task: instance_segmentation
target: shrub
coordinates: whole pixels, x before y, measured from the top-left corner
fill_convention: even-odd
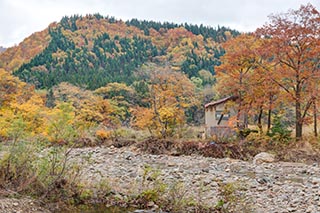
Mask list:
[[[167,185],[163,183],[163,181],[159,178],[160,174],[161,174],[159,170],[153,168],[148,165],[145,165],[143,172],[142,179],[140,187],[140,192],[135,200],[135,202],[139,205],[144,208],[148,207],[148,203],[152,201],[153,202],[159,202],[166,191]]]
[[[10,189],[8,190],[18,192],[31,191],[35,190],[34,189],[33,185],[37,185],[37,170],[34,166],[34,162],[37,157],[35,154],[37,147],[30,144],[31,143],[20,142],[18,141],[2,148],[3,155],[0,161],[0,184],[1,188]]]
[[[45,134],[50,142],[54,143],[63,144],[72,143],[79,135],[79,129],[76,124],[75,111],[74,107],[69,103],[60,103],[48,114],[48,118],[47,120]]]
[[[177,152],[180,154],[185,155],[189,155],[199,153],[199,150],[201,146],[204,143],[200,143],[196,141],[187,141],[185,142],[180,142],[177,146]]]
[[[288,125],[281,121],[281,117],[277,116],[275,116],[273,123],[274,123],[272,127],[270,132],[268,134],[274,141],[283,142],[289,142],[291,139],[291,130],[288,130]]]
[[[102,141],[109,140],[113,137],[113,132],[110,130],[98,129],[96,132],[96,137],[100,140]]]
[[[216,209],[220,210],[222,212],[252,212],[252,207],[249,202],[250,201],[246,201],[244,195],[240,192],[246,190],[246,187],[241,182],[237,181],[238,182],[229,182],[227,183],[219,182],[219,195],[220,199],[216,205]]]
[[[2,149],[4,153],[0,160],[0,187],[6,189],[8,193],[16,193],[30,195],[52,202],[75,202],[80,194],[78,185],[81,172],[81,165],[85,165],[86,158],[81,163],[71,162],[69,158],[71,148],[69,148],[58,146],[53,146],[48,148],[46,144],[34,141],[17,141],[6,146]]]

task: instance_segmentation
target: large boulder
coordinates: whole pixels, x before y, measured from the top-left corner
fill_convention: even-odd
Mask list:
[[[254,157],[253,162],[255,164],[267,163],[271,163],[276,161],[275,156],[275,155],[269,153],[263,152],[262,152],[258,154]]]

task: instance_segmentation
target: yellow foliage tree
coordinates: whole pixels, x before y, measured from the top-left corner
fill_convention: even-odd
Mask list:
[[[62,144],[66,144],[71,142],[75,139],[77,135],[75,111],[74,107],[69,103],[59,103],[58,105],[47,114],[45,134],[50,142],[55,143]]]
[[[148,98],[151,108],[138,108],[133,111],[134,118],[133,125],[142,129],[149,129],[150,132],[161,137],[165,137],[173,135],[177,127],[185,124],[185,110],[190,107],[196,104],[195,91],[195,86],[183,73],[170,70],[165,68],[150,71],[150,76],[149,89],[150,93]]]
[[[43,115],[46,111],[43,100],[40,95],[35,93],[34,88],[20,81],[18,78],[14,77],[9,73],[2,69],[0,69],[0,136],[6,139],[11,139],[14,141],[18,140],[18,138],[24,135],[34,135],[39,133],[43,131],[43,125],[44,121]]]

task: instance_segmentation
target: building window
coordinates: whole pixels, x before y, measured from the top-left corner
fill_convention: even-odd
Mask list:
[[[215,115],[216,119],[216,120],[220,120],[222,113],[223,115],[222,120],[229,120],[230,114],[223,111],[216,111]]]

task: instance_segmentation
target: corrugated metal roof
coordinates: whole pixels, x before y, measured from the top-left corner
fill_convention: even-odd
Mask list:
[[[222,103],[224,103],[230,100],[234,100],[233,101],[237,99],[239,97],[235,96],[228,96],[228,97],[212,102],[205,104],[205,108],[212,106],[218,105]]]

